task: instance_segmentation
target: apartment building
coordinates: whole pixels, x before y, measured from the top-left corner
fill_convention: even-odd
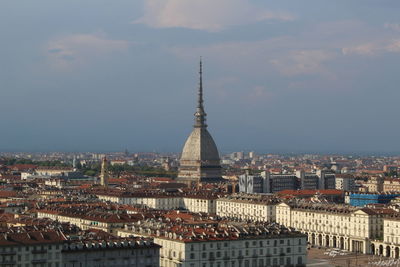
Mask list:
[[[9,267],[48,266],[56,267],[61,266],[60,262],[63,245],[67,238],[59,231],[50,230],[46,231],[13,232],[7,232],[0,235],[0,265]]]
[[[0,265],[10,267],[28,267],[32,266],[61,267],[70,267],[83,266],[100,267],[115,266],[120,267],[135,266],[158,267],[160,246],[156,244],[150,239],[136,238],[106,238],[108,239],[88,238],[84,236],[67,236],[62,231],[48,230],[25,231],[17,230],[10,230],[0,235]]]
[[[336,175],[335,184],[335,188],[339,190],[350,191],[356,191],[357,189],[354,176],[347,174],[338,174]]]
[[[160,246],[156,244],[150,239],[145,239],[128,237],[126,238],[116,238],[104,240],[90,240],[68,241],[63,246],[61,256],[62,267],[90,266],[93,267],[106,267],[110,266],[121,267],[159,267]]]

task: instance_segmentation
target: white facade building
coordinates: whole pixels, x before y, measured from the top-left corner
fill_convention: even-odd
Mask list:
[[[282,203],[276,206],[276,221],[279,223],[288,227],[292,227],[299,231],[308,235],[308,242],[313,245],[328,247],[335,247],[355,252],[366,253],[371,253],[370,245],[372,240],[383,238],[383,217],[380,213],[368,208],[361,209],[348,206],[304,203],[292,203],[290,204]]]

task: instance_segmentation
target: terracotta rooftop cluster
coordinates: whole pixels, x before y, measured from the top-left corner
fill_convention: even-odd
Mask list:
[[[159,198],[182,197],[192,198],[209,199],[216,199],[222,194],[210,191],[190,191],[190,192],[182,190],[174,192],[163,192],[159,190],[147,190],[133,191],[117,190],[113,190],[107,189],[109,190],[96,189],[98,190],[89,190],[88,192],[96,195],[111,196],[119,197],[144,198]]]
[[[328,204],[322,203],[311,203],[304,201],[292,201],[287,203],[291,208],[299,210],[309,210],[321,212],[338,213],[352,213],[358,210],[360,210],[370,215],[378,215],[387,216],[393,214],[395,211],[392,209],[387,208],[378,206],[373,207],[373,206],[361,208],[347,205],[332,204],[332,203]]]
[[[174,222],[161,219],[157,220],[147,220],[134,223],[125,227],[126,230],[142,235],[168,239],[177,240],[184,242],[215,241],[232,240],[258,238],[272,238],[278,236],[300,236],[301,234],[290,228],[285,227],[276,223],[251,223],[253,224],[228,222],[223,221],[211,223],[206,222],[195,225],[187,224],[183,222],[175,221]]]
[[[275,196],[257,195],[242,194],[238,194],[234,195],[230,195],[220,199],[230,201],[247,203],[262,204],[276,204],[280,202],[281,200]]]
[[[21,245],[47,244],[61,243],[67,240],[62,232],[55,230],[44,230],[42,231],[16,232],[8,232],[0,234],[0,246]]]
[[[78,218],[82,219],[93,220],[106,223],[124,223],[133,222],[143,218],[141,214],[133,214],[115,213],[111,213],[103,211],[99,211],[90,209],[86,209],[81,207],[80,208],[54,207],[50,207],[45,209],[37,210],[37,212],[41,212],[45,213],[58,215],[62,216]]]

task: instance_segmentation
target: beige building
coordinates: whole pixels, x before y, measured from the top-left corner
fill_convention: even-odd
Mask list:
[[[63,176],[68,173],[70,172],[74,172],[74,169],[70,167],[40,167],[35,170],[35,174],[39,176]]]
[[[114,203],[130,205],[137,205],[146,207],[154,209],[164,210],[177,209],[182,206],[182,197],[178,196],[172,196],[151,194],[139,193],[123,193],[106,192],[102,193],[97,193],[96,195],[99,199],[99,200],[112,202]]]
[[[95,194],[99,199],[103,201],[107,201],[120,204],[137,205],[160,210],[164,210],[185,209],[192,212],[202,212],[216,214],[216,204],[217,196],[189,195],[166,195],[144,194],[114,193],[110,192],[106,193],[107,192]]]
[[[400,192],[400,180],[397,178],[385,178],[383,182],[383,192]]]
[[[306,236],[297,232],[290,231],[286,228],[276,225],[261,224],[249,226],[246,224],[241,225],[209,226],[203,226],[191,227],[188,225],[164,225],[158,221],[151,224],[144,223],[128,226],[124,229],[117,232],[119,236],[123,236],[136,235],[154,238],[154,242],[162,246],[160,254],[160,266],[165,267],[230,267],[285,266],[305,266],[306,262]]]
[[[379,177],[375,176],[376,177],[370,177],[366,183],[364,183],[364,185],[367,189],[368,192],[382,192],[383,190],[383,177]]]
[[[277,201],[269,197],[264,197],[260,195],[234,195],[223,198],[217,199],[216,212],[218,216],[228,218],[235,219],[256,221],[263,222],[268,222],[275,221],[275,209]]]
[[[216,213],[217,201],[217,197],[211,197],[191,196],[184,196],[186,197],[182,197],[182,208],[187,210],[191,212],[201,212],[205,213],[214,214]]]
[[[138,218],[132,215],[128,214],[116,214],[101,212],[92,211],[90,212],[80,212],[77,208],[77,212],[72,212],[61,209],[51,209],[43,209],[37,211],[37,218],[49,218],[61,222],[65,222],[73,224],[77,226],[83,230],[91,229],[95,229],[104,231],[110,233],[115,233],[116,229],[123,227],[126,224],[134,222],[138,220]]]

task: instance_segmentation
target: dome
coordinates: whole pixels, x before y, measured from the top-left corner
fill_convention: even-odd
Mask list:
[[[212,137],[206,128],[194,128],[192,132],[186,141],[184,146],[182,152],[181,160],[187,161],[185,160],[202,161],[220,161],[218,150],[216,145]]]

